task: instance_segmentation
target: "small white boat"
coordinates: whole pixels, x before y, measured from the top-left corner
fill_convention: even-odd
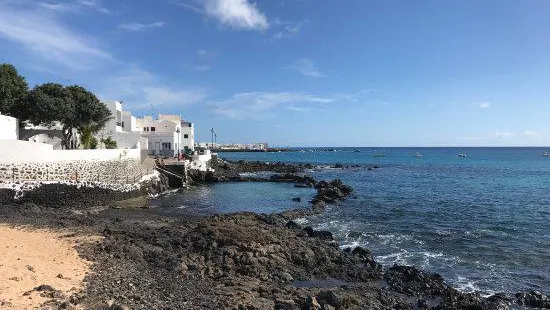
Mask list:
[[[550,153],[548,152],[546,152],[542,154],[543,155],[541,156],[550,157]]]
[[[466,157],[469,156],[465,153],[460,153],[459,152],[458,157]]]
[[[423,157],[423,154],[419,153],[415,153],[414,155],[413,153],[413,157],[417,158],[422,157]]]

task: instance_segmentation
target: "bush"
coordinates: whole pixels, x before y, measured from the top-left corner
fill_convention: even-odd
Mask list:
[[[106,149],[116,149],[117,147],[117,142],[111,139],[113,138],[109,137],[106,137],[108,138],[103,138],[101,141],[105,146]]]

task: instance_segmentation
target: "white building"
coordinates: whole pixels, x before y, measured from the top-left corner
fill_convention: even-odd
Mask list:
[[[141,133],[139,129],[136,125],[136,118],[128,111],[123,111],[122,106],[122,102],[118,101],[107,101],[103,103],[108,107],[111,112],[111,118],[104,127],[97,135],[98,140],[110,137],[113,140],[117,142],[117,148],[126,149],[133,149],[140,148]]]
[[[47,144],[52,145],[53,150],[61,150],[65,148],[63,144],[64,137],[63,130],[63,125],[59,122],[55,122],[49,126],[39,125],[34,125],[30,123],[26,123],[24,128],[20,130],[19,135],[19,139],[25,141]],[[73,129],[72,137],[69,143],[71,149],[78,147],[79,143],[79,135],[77,130]]]
[[[180,152],[194,151],[194,128],[193,123],[183,121],[179,116],[175,115],[160,115],[156,120],[151,116],[147,116],[137,119],[136,125],[141,132],[142,137],[147,138],[149,153],[154,155],[175,156]]]
[[[18,133],[18,120],[15,118],[8,116],[0,114],[0,140],[17,140],[19,136]]]

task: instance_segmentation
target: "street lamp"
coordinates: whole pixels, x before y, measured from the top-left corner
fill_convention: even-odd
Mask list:
[[[180,129],[178,128],[177,127],[176,132],[178,135],[178,140],[177,147],[178,151],[177,156],[179,162],[180,159],[180,150],[181,146],[180,143],[181,145],[180,133]]]
[[[212,149],[214,148],[213,143],[214,145],[214,129],[212,126],[211,131],[212,138],[211,143],[211,149]]]

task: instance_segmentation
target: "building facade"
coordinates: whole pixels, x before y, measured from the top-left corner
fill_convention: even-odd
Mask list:
[[[0,114],[0,140],[17,140],[19,137],[19,127],[18,120],[15,118],[8,116]]]
[[[122,107],[122,102],[118,101],[105,101],[104,104],[108,107],[111,112],[111,118],[97,135],[98,140],[104,139],[109,137],[113,140],[117,142],[117,148],[124,149],[133,149],[140,148],[141,133],[137,125],[137,119],[128,111],[124,111]],[[104,144],[100,142],[100,146],[104,149]]]
[[[147,116],[137,119],[136,123],[138,128],[141,132],[142,137],[147,138],[148,144],[149,154],[165,156],[176,156],[179,152],[186,153],[194,150],[194,127],[193,123],[183,121],[178,115],[160,115],[156,120],[151,116]]]

